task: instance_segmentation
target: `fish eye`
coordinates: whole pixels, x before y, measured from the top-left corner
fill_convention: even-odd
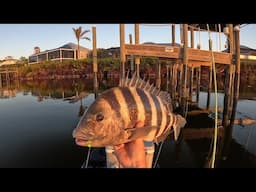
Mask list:
[[[105,118],[104,117],[102,113],[98,113],[100,114],[97,114],[96,119],[96,121],[101,121]]]

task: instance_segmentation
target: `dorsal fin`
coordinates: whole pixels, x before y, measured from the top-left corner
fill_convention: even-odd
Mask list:
[[[125,79],[121,79],[119,86],[122,87],[135,87],[139,88],[143,90],[159,97],[160,97],[163,102],[166,106],[168,111],[171,112],[172,112],[172,108],[170,95],[168,92],[164,91],[162,91],[153,84],[150,84],[150,81],[145,81],[145,76],[142,80],[141,78],[137,76],[136,72],[134,73],[130,79],[129,78],[129,74],[130,72],[128,71],[126,76]]]

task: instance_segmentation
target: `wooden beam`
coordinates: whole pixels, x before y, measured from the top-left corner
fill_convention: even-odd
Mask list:
[[[160,89],[161,87],[161,64],[159,60],[158,63],[156,65],[156,87]]]
[[[94,87],[95,99],[98,95],[98,80],[97,76],[98,72],[97,55],[97,49],[96,40],[97,42],[96,37],[96,26],[93,26],[92,28],[93,44],[93,66],[94,82]]]
[[[188,48],[188,56],[189,60],[202,61],[206,61],[211,62],[211,55],[210,51]],[[215,61],[216,63],[225,64],[230,64],[231,62],[232,57],[231,54],[227,53],[217,52],[213,52]]]
[[[175,46],[175,24],[172,24],[172,46]]]
[[[233,28],[233,24],[228,24],[229,33],[228,36],[229,40],[228,38],[229,46],[230,47],[228,47],[231,54],[235,53],[234,52],[234,37]]]
[[[160,57],[164,58],[177,59],[181,59],[183,58],[183,54],[180,47],[172,46],[151,45],[134,45],[126,44],[125,47],[125,53],[126,55],[147,56]],[[211,62],[211,55],[210,51],[204,50],[195,49],[191,48],[187,48],[187,55],[188,61],[196,61],[207,62]],[[231,64],[232,59],[232,55],[228,53],[218,52],[213,52],[215,60],[216,63],[225,64]]]
[[[125,75],[125,26],[124,24],[120,24],[120,80],[123,79],[124,79]]]
[[[135,24],[135,45],[139,45],[140,43],[139,27],[139,24]],[[139,76],[139,70],[140,58],[138,54],[135,58],[135,63],[137,76]]]
[[[126,44],[125,46],[126,54],[128,55],[147,56],[151,56],[169,58],[181,58],[180,55],[180,48],[178,47],[169,46],[151,45],[132,45]]]
[[[191,42],[190,41],[191,45],[191,48],[194,48],[194,29],[192,28],[190,28]]]
[[[133,74],[134,70],[134,57],[135,56],[131,55],[130,62],[131,73]],[[133,42],[132,41],[132,34],[129,34],[130,45],[131,43],[131,46]]]

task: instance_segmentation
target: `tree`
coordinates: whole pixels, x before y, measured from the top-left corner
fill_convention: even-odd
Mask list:
[[[28,64],[28,59],[26,57],[22,56],[21,56],[18,62],[18,64]]]
[[[87,33],[91,31],[89,30],[82,31],[82,27],[80,26],[76,29],[77,28],[73,28],[73,30],[75,34],[77,41],[78,46],[77,51],[77,58],[80,59],[80,39],[85,39],[89,41],[90,41],[90,38],[85,36],[86,32]]]

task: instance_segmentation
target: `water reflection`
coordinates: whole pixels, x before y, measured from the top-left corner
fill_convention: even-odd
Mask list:
[[[81,167],[88,149],[77,146],[72,137],[72,132],[79,120],[79,119],[94,100],[93,87],[93,81],[86,79],[76,79],[78,80],[38,81],[11,82],[7,85],[4,84],[0,89],[0,152],[1,157],[0,162],[0,167]],[[212,133],[206,130],[202,131],[194,129],[196,132],[184,133],[179,143],[174,142],[172,138],[165,141],[158,163],[159,167],[206,167],[210,160],[212,140],[211,139]],[[255,167],[255,157],[251,154],[256,154],[255,130],[256,124],[240,126],[239,124],[234,126],[232,147],[230,153],[231,158],[227,161],[220,161],[219,167]],[[236,117],[256,119],[255,113],[256,105],[256,101],[250,99],[256,98],[256,92],[255,87],[241,84],[240,100],[238,104]],[[101,81],[99,87],[101,91],[117,85],[119,79],[112,79],[108,81]],[[199,128],[203,120],[208,121],[207,113],[198,120],[191,118],[190,123],[194,123],[192,128]],[[207,93],[201,91],[200,96],[200,107],[205,109],[206,103]],[[223,94],[219,92],[219,106],[222,107],[223,99]],[[214,106],[214,95],[211,96],[210,106]],[[219,138],[219,144],[221,141],[221,135]]]

